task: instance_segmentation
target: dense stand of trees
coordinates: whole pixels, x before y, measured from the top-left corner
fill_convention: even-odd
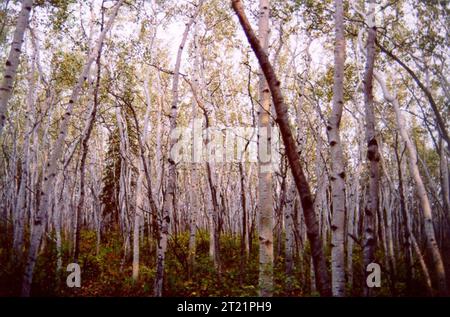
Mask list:
[[[450,280],[450,192],[448,123],[450,98],[448,79],[449,5],[418,0],[384,1],[217,0],[179,1],[103,0],[89,1],[6,0],[0,7],[1,79],[0,94],[0,295],[216,295],[365,296],[448,295]],[[81,287],[71,288],[66,285],[66,265],[77,262],[81,270]]]

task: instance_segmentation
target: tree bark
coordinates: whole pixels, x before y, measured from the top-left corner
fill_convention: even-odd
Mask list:
[[[332,290],[334,296],[340,297],[345,296],[345,241],[344,237],[345,227],[345,171],[342,144],[339,131],[344,102],[343,97],[344,92],[343,88],[345,56],[345,45],[343,15],[343,5],[342,0],[335,0],[335,30],[336,36],[335,43],[334,60],[335,66],[334,73],[333,102],[332,113],[328,120],[327,130],[328,140],[330,146],[331,166],[331,181],[332,203],[332,218],[331,231],[332,229],[331,254]]]
[[[191,162],[192,166],[190,175],[191,179],[191,184],[198,184],[199,181],[198,174],[199,161],[201,153],[201,144],[198,144],[197,137],[201,132],[199,125],[198,127],[197,108],[199,107],[196,96],[196,91],[198,87],[199,78],[198,74],[200,70],[199,65],[199,59],[198,28],[195,24],[194,33],[194,38],[193,42],[194,46],[194,71],[192,84],[192,88],[194,91],[194,96],[192,104],[192,134],[193,140],[191,157],[192,161]],[[197,221],[197,215],[199,207],[199,199],[195,189],[191,189],[189,196],[190,201],[189,216],[189,229],[188,260],[188,272],[189,278],[193,277],[195,265],[196,245]]]
[[[247,18],[242,4],[240,0],[232,0],[232,6],[238,17],[241,25],[262,69],[269,86],[277,116],[276,121],[280,129],[281,135],[285,146],[288,159],[297,189],[299,193],[307,227],[307,232],[311,247],[316,279],[319,291],[322,296],[331,296],[331,291],[330,282],[326,266],[326,262],[320,237],[318,224],[314,210],[312,198],[308,182],[304,174],[297,149],[297,145],[290,126],[288,117],[287,108],[280,87],[280,83],[269,60],[253,30]]]
[[[133,280],[137,281],[139,273],[139,263],[140,247],[139,243],[140,229],[143,217],[142,214],[142,210],[144,210],[144,203],[143,186],[144,178],[147,173],[145,158],[146,158],[145,151],[145,146],[147,138],[151,105],[151,101],[150,94],[148,90],[149,82],[147,77],[144,81],[144,90],[146,105],[146,111],[144,117],[143,133],[139,133],[140,140],[139,145],[141,156],[139,162],[139,174],[136,186],[136,200],[134,214],[133,239],[133,252],[132,275]],[[152,195],[152,187],[148,187],[148,191],[150,196]],[[135,123],[138,129],[137,117],[136,119]],[[155,208],[151,208],[152,213],[155,212]],[[149,204],[154,205],[154,202]]]
[[[290,182],[286,200],[285,223],[285,270],[287,283],[286,284],[287,291],[291,290],[294,278],[294,266],[295,244],[295,227],[296,221],[295,217],[296,209],[295,211],[296,205],[297,191],[294,182]]]
[[[421,268],[425,279],[425,283],[427,290],[428,294],[432,295],[434,294],[430,275],[426,263],[419,246],[414,236],[414,235],[411,234],[411,239],[414,250],[415,251],[418,258],[419,262]]]
[[[34,119],[35,109],[36,89],[35,76],[36,51],[34,51],[30,61],[29,70],[27,77],[28,83],[28,95],[26,100],[27,106],[25,130],[25,137],[23,145],[23,153],[21,163],[21,172],[17,200],[13,217],[14,221],[13,254],[13,258],[15,262],[19,263],[22,261],[23,253],[22,249],[23,247],[23,239],[27,205],[27,198],[28,196],[26,188],[29,180],[30,148],[30,139],[33,132],[32,121]]]
[[[16,28],[14,33],[10,51],[5,65],[4,76],[0,88],[0,136],[5,125],[7,108],[9,100],[12,95],[12,92],[15,79],[17,73],[24,35],[29,22],[29,17],[33,4],[33,0],[23,0],[21,8],[16,24]]]
[[[403,238],[404,242],[403,245],[405,256],[406,285],[409,287],[411,286],[412,276],[412,269],[413,265],[411,257],[411,235],[409,225],[409,220],[404,194],[403,178],[401,164],[401,156],[398,152],[398,134],[396,134],[395,151],[394,151],[396,159],[397,165],[398,183],[399,183],[398,187],[400,207],[400,211],[402,216],[403,224],[404,237]]]
[[[364,269],[371,263],[375,261],[376,237],[375,225],[379,207],[379,164],[380,156],[378,148],[378,143],[376,137],[373,91],[373,72],[375,57],[375,40],[376,36],[375,19],[375,0],[369,0],[369,11],[367,15],[368,35],[366,46],[367,47],[365,72],[363,81],[364,85],[364,101],[365,107],[366,129],[367,155],[369,162],[368,166],[369,176],[369,180],[368,199],[364,211],[364,235],[363,250],[364,278],[363,283],[365,296],[371,296],[373,292],[372,288],[367,287],[366,282],[368,272]]]
[[[245,177],[243,164],[242,160],[238,163],[240,182],[240,200],[242,211],[242,223],[240,247],[241,248],[240,253],[241,258],[240,259],[240,271],[241,269],[240,280],[242,286],[243,282],[243,279],[245,275],[245,268],[247,260],[248,253],[247,236],[247,201],[245,185]]]
[[[272,168],[270,143],[271,139],[270,110],[270,92],[262,71],[260,68],[259,81],[259,98],[258,119],[258,205],[259,259],[259,295],[265,297],[272,296],[273,288],[273,210],[272,187]],[[269,42],[269,19],[270,5],[269,0],[259,0],[259,8],[258,37],[263,52],[267,55]]]

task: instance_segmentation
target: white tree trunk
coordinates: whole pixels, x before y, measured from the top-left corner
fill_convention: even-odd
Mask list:
[[[376,135],[376,127],[374,111],[373,88],[373,71],[375,59],[375,40],[376,36],[375,23],[375,0],[369,0],[369,7],[366,19],[368,27],[366,62],[364,77],[364,96],[366,127],[367,157],[369,162],[368,166],[369,182],[368,200],[365,208],[364,219],[364,234],[363,257],[364,269],[371,263],[375,261],[376,237],[376,218],[379,208],[379,163],[380,157]],[[367,287],[365,283],[364,292],[366,296],[372,296],[374,289]],[[365,274],[363,282],[365,282],[368,273],[364,270]]]
[[[178,86],[181,61],[181,57],[191,27],[200,10],[203,0],[200,0],[195,12],[189,21],[186,25],[178,51],[174,71],[172,86],[172,99],[170,115],[170,129],[169,134],[170,138],[168,147],[169,151],[168,155],[169,171],[167,188],[163,203],[162,212],[162,219],[159,219],[159,234],[157,248],[157,254],[156,273],[154,287],[154,296],[161,297],[163,289],[164,268],[165,256],[169,231],[170,215],[173,211],[174,205],[176,181],[176,167],[174,159],[171,154],[173,148],[177,141],[170,135],[175,131],[177,124],[176,122],[178,113]]]
[[[29,158],[30,146],[30,140],[33,130],[32,124],[34,119],[35,109],[35,101],[36,97],[35,88],[35,64],[36,52],[34,51],[30,62],[28,76],[27,75],[28,85],[28,95],[26,100],[27,106],[25,117],[26,122],[24,130],[25,132],[25,138],[23,143],[22,156],[22,162],[20,180],[17,201],[13,217],[14,221],[14,235],[13,244],[14,256],[16,261],[21,261],[22,257],[23,237],[27,204],[28,191],[26,188],[29,181],[29,168],[30,162]]]
[[[339,129],[341,120],[344,102],[343,95],[344,68],[345,58],[345,45],[343,15],[343,5],[342,0],[335,0],[335,29],[336,35],[334,57],[335,66],[334,73],[333,102],[332,113],[328,120],[327,131],[330,148],[331,164],[331,180],[332,202],[333,205],[331,231],[332,235],[331,252],[332,294],[339,297],[345,296],[345,241],[344,237],[345,227],[345,173],[343,153]]]
[[[53,195],[54,195],[54,206],[53,222],[55,231],[56,239],[57,261],[57,271],[60,272],[62,265],[62,249],[61,226],[61,217],[64,203],[61,204],[57,193],[58,189],[62,187],[62,174],[59,174],[58,178]]]
[[[128,129],[127,122],[123,119],[120,106],[117,104],[115,109],[117,124],[119,129],[120,141],[120,149],[121,163],[119,182],[119,199],[118,197],[119,221],[120,229],[123,236],[123,241],[124,255],[121,264],[121,269],[122,269],[130,249],[130,235],[131,225],[128,217],[130,208],[129,199],[131,188],[130,183],[132,175],[128,155],[130,148],[128,136]]]
[[[113,8],[113,10],[106,26],[99,36],[96,45],[89,55],[70,97],[68,107],[63,117],[61,122],[57,139],[49,156],[43,180],[39,207],[35,216],[33,229],[31,235],[30,247],[22,286],[22,296],[30,296],[33,273],[47,217],[50,199],[50,194],[54,185],[60,158],[63,154],[64,144],[74,104],[77,102],[84,82],[87,78],[91,65],[97,56],[104,39],[107,33],[111,28],[114,20],[117,15],[118,11],[124,0],[119,0]]]
[[[189,198],[190,202],[189,213],[189,227],[188,262],[189,278],[192,278],[194,270],[196,249],[197,215],[198,209],[200,208],[197,193],[195,187],[191,189]],[[197,144],[196,140],[196,136],[199,132],[197,125],[197,107],[199,106],[195,98],[193,98],[192,107],[192,126],[191,124],[193,138],[192,149],[191,175],[190,176],[191,183],[194,187],[198,183],[198,164],[197,160],[201,158],[198,157],[199,151],[198,147],[199,145],[201,150],[201,144]],[[199,70],[199,57],[198,28],[196,23],[194,30],[194,38],[193,42],[194,46],[194,71],[192,85],[193,90],[197,90],[199,79],[198,74]]]
[[[295,247],[295,211],[297,191],[293,181],[287,184],[288,189],[286,205],[285,215],[285,236],[286,234],[285,243],[285,266],[287,278],[287,286],[288,290],[291,288],[293,280],[294,261]]]
[[[379,74],[375,72],[374,75],[382,89],[385,100],[393,105],[396,117],[398,128],[403,141],[406,146],[409,158],[408,162],[410,169],[410,173],[415,182],[416,192],[421,204],[424,221],[424,231],[427,241],[427,246],[433,260],[433,265],[437,280],[437,287],[441,296],[445,296],[447,292],[446,277],[443,261],[436,239],[436,237],[433,225],[432,212],[426,189],[419,171],[417,154],[416,149],[407,131],[403,116],[401,112],[397,98],[388,91],[384,78]]]
[[[134,217],[133,240],[133,252],[132,275],[133,280],[137,281],[139,273],[139,239],[140,229],[142,222],[143,217],[142,215],[142,211],[144,208],[143,190],[142,190],[145,173],[144,166],[145,162],[141,159],[139,162],[139,174],[136,187],[136,201]],[[149,79],[147,76],[144,81],[144,91],[147,108],[145,113],[143,131],[141,135],[141,140],[140,145],[144,145],[144,152],[149,128],[149,120],[151,109],[151,99],[149,91]],[[150,194],[151,196],[151,188],[149,188]]]
[[[270,92],[262,70],[260,68],[259,79],[259,91],[258,124],[258,207],[259,215],[258,219],[259,237],[259,294],[264,297],[272,295],[273,289],[273,209],[272,186],[272,168],[270,142],[271,138],[271,126],[269,113],[271,109],[270,98]],[[269,19],[270,5],[269,0],[259,0],[259,8],[258,37],[264,51],[267,55],[269,42]]]
[[[0,88],[0,137],[4,126],[5,125],[8,102],[11,96],[19,62],[25,31],[28,25],[30,13],[33,5],[33,0],[23,0],[21,8],[16,24],[16,28],[13,36],[13,40],[8,58],[5,64],[4,76]]]

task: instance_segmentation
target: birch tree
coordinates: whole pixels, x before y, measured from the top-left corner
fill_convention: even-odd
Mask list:
[[[133,253],[132,276],[133,280],[137,281],[139,273],[139,265],[140,243],[139,239],[140,235],[140,230],[143,218],[142,214],[142,210],[144,210],[144,205],[143,184],[146,171],[144,166],[145,162],[145,155],[142,155],[142,158],[139,162],[139,174],[136,187],[136,199],[134,215],[133,238]],[[148,90],[149,82],[148,77],[144,81],[144,89],[146,104],[146,110],[144,118],[144,122],[142,135],[140,135],[140,141],[139,143],[141,152],[146,153],[142,146],[146,143],[149,127],[149,120],[151,108],[152,105],[150,95]],[[151,187],[149,187],[149,195],[152,195],[151,191]]]
[[[13,248],[15,253],[13,258],[19,262],[22,260],[22,253],[25,224],[25,218],[27,205],[27,197],[26,184],[27,184],[30,171],[29,167],[30,163],[30,142],[33,130],[32,131],[32,126],[35,115],[36,84],[35,80],[36,60],[36,49],[34,49],[32,57],[30,61],[28,76],[27,77],[29,88],[27,99],[27,108],[25,130],[26,132],[23,147],[23,154],[20,179],[17,200],[14,212],[14,233]]]
[[[58,164],[62,155],[63,147],[68,128],[69,122],[71,118],[73,108],[78,99],[84,82],[87,78],[92,63],[98,55],[101,46],[105,38],[106,34],[111,28],[120,7],[123,3],[123,0],[119,0],[114,6],[108,21],[104,29],[100,34],[95,46],[88,56],[84,66],[70,97],[68,106],[61,120],[58,137],[49,156],[48,162],[46,168],[41,191],[39,207],[35,216],[27,262],[25,269],[22,287],[22,296],[29,296],[30,294],[34,268],[36,263],[38,252],[47,218],[50,198],[49,196],[52,190],[57,172]]]
[[[6,114],[9,100],[11,97],[17,71],[19,64],[19,60],[22,50],[22,45],[25,33],[28,26],[30,13],[33,5],[33,0],[22,0],[21,9],[16,24],[16,28],[13,37],[13,39],[8,57],[5,63],[5,68],[2,82],[0,88],[0,136],[1,136],[6,120]]]
[[[369,5],[367,17],[368,35],[366,46],[366,63],[363,84],[364,82],[364,99],[365,109],[366,131],[367,152],[369,180],[368,199],[364,212],[364,242],[363,249],[364,267],[366,267],[375,260],[376,237],[375,230],[375,218],[378,212],[379,206],[379,167],[380,155],[378,149],[378,145],[375,127],[376,127],[374,110],[373,89],[373,72],[375,56],[375,39],[376,35],[375,16],[375,0],[369,0]],[[366,286],[364,291],[366,296],[370,296],[373,289]]]
[[[449,71],[447,4],[410,0],[390,1],[377,6],[374,0],[359,3],[342,1],[248,1],[248,19],[241,0],[177,1],[122,1],[33,1],[36,10],[25,35],[9,101],[0,140],[0,295],[11,296],[189,296],[444,296],[448,295],[448,260],[450,217],[448,125],[450,86],[445,76]],[[7,59],[24,2],[15,0],[0,4],[0,54]],[[74,261],[81,265],[81,288],[66,283],[66,266]],[[374,281],[373,264],[381,265],[381,286]]]
[[[82,214],[84,206],[85,192],[85,187],[86,161],[89,148],[89,141],[95,122],[99,102],[98,98],[101,72],[101,56],[102,44],[101,42],[96,61],[97,68],[96,71],[96,78],[93,91],[93,99],[92,108],[85,127],[85,130],[82,137],[81,144],[82,152],[80,162],[80,195],[77,209],[76,218],[75,241],[74,262],[78,263],[78,259],[80,250],[80,240],[81,230]],[[103,31],[103,3],[102,6],[102,14],[100,30]]]
[[[177,158],[172,157],[172,150],[177,140],[172,136],[177,126],[176,122],[178,113],[178,84],[180,75],[181,57],[191,28],[200,10],[203,1],[201,0],[200,1],[194,13],[187,24],[183,33],[181,42],[179,46],[175,64],[172,86],[172,101],[169,119],[170,119],[169,137],[168,180],[167,189],[162,208],[162,216],[159,220],[159,235],[157,245],[157,252],[156,273],[154,287],[154,295],[159,297],[162,296],[163,286],[164,268],[165,254],[167,250],[167,243],[169,232],[170,214],[174,207],[176,180],[176,162],[173,160]]]
[[[344,237],[345,227],[345,173],[343,153],[339,130],[342,114],[344,102],[343,97],[344,66],[345,60],[345,45],[343,15],[343,1],[337,0],[335,3],[335,31],[336,33],[334,57],[335,61],[333,94],[333,104],[332,113],[328,120],[327,131],[330,148],[331,163],[332,167],[331,182],[333,212],[331,230],[332,228],[332,241],[331,245],[332,267],[332,288],[333,296],[345,296],[345,241]]]
[[[326,296],[331,295],[331,288],[329,278],[327,271],[323,249],[320,239],[319,230],[308,183],[304,174],[293,135],[287,116],[287,110],[281,90],[279,81],[266,54],[260,44],[245,14],[241,0],[232,0],[232,6],[238,17],[241,25],[265,75],[271,93],[277,116],[277,121],[286,150],[287,155],[298,191],[300,195],[302,206],[308,231],[308,236],[311,246],[316,277],[317,284],[321,295]]]
[[[259,81],[259,98],[258,119],[258,180],[259,240],[259,279],[260,295],[266,297],[272,295],[273,283],[273,214],[272,185],[271,138],[270,109],[270,92],[262,71],[260,68]],[[259,5],[259,20],[258,25],[259,29],[258,34],[260,44],[265,55],[268,55],[269,33],[269,20],[270,4],[268,0],[260,0]]]
[[[381,87],[386,101],[392,104],[395,114],[399,131],[403,141],[408,151],[410,172],[414,180],[417,193],[422,208],[424,220],[424,232],[427,239],[427,247],[433,259],[433,266],[437,280],[437,288],[441,296],[445,296],[447,292],[446,275],[441,253],[437,244],[435,232],[433,225],[432,212],[429,200],[418,166],[418,159],[416,150],[406,130],[406,126],[397,98],[388,91],[385,81],[382,75],[374,72],[374,76]]]

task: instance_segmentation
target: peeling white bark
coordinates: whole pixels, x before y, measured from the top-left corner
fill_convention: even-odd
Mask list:
[[[0,86],[0,136],[5,125],[8,102],[11,96],[21,53],[23,40],[26,28],[28,27],[30,13],[33,5],[33,0],[23,0],[21,8],[16,24],[16,28],[13,36],[13,40],[8,58],[5,64],[4,76]]]

